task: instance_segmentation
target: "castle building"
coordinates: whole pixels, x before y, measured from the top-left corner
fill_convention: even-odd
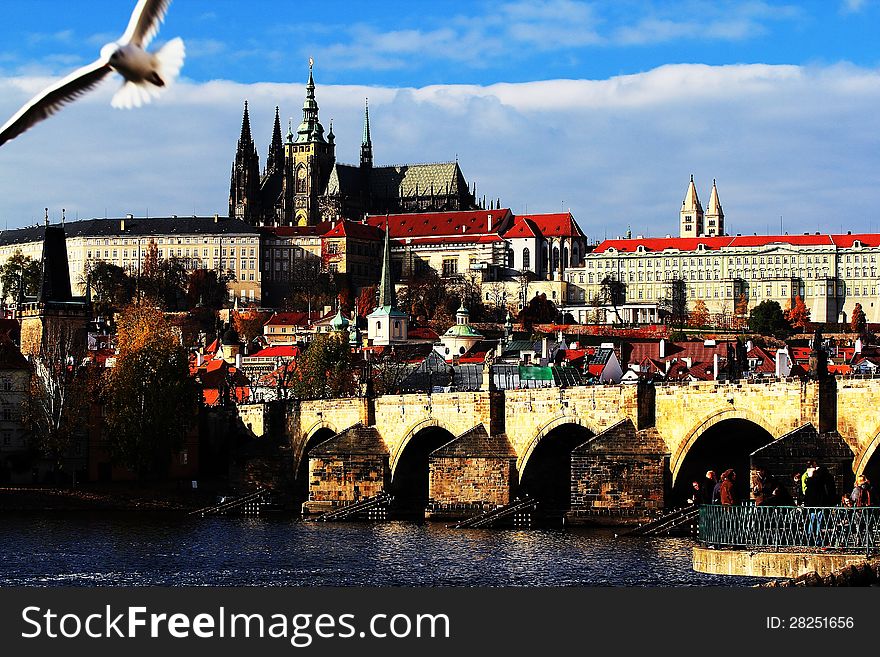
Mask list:
[[[137,218],[129,215],[123,218],[105,218],[74,221],[63,224],[66,249],[65,270],[69,264],[69,284],[74,294],[83,295],[89,270],[99,262],[114,264],[134,275],[141,271],[152,243],[156,244],[158,257],[162,259],[179,258],[188,270],[203,269],[216,269],[235,276],[229,286],[230,302],[261,303],[260,234],[258,229],[242,221],[223,217],[178,217]],[[35,260],[43,258],[45,234],[58,228],[49,225],[18,228],[0,232],[0,264],[18,252]]]
[[[726,235],[723,212],[714,180],[707,211],[704,215],[692,177],[679,215],[682,237],[609,239],[600,243],[584,258],[582,266],[566,271],[566,309],[578,322],[590,321],[590,313],[599,310],[603,280],[610,278],[625,283],[624,321],[656,322],[665,299],[672,298],[672,285],[684,283],[689,309],[702,300],[710,313],[721,319],[732,318],[741,299],[745,299],[749,309],[766,300],[776,301],[784,309],[791,308],[799,295],[810,310],[812,322],[848,322],[856,304],[861,305],[868,322],[880,322],[880,299],[877,281],[877,259],[880,254],[880,234],[866,234]]]
[[[341,218],[361,220],[366,214],[467,210],[477,208],[476,187],[470,190],[457,162],[387,166],[375,166],[370,124],[369,106],[365,105],[364,124],[359,163],[355,165],[337,163],[332,122],[327,134],[320,120],[311,60],[300,124],[295,133],[290,125],[284,141],[281,135],[280,109],[276,107],[274,127],[264,170],[260,175],[259,159],[252,135],[248,107],[246,102],[230,181],[229,216],[260,226],[310,226]]]

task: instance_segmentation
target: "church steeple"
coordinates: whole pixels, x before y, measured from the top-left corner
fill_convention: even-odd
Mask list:
[[[282,170],[284,159],[284,149],[281,132],[280,115],[280,108],[276,106],[272,138],[268,154],[266,168],[266,174],[268,175]]]
[[[724,221],[724,214],[720,203],[715,181],[713,178],[713,184],[708,205],[705,215],[705,231],[707,235],[714,236],[722,236],[725,234]]]
[[[373,158],[370,128],[369,114],[368,99],[365,99],[365,110],[363,134],[361,147],[360,160],[360,166],[363,168],[372,168],[373,164]]]
[[[704,235],[703,210],[699,200],[693,178],[691,174],[689,185],[682,206],[680,213],[680,237],[698,237]]]
[[[229,216],[255,223],[259,215],[259,179],[260,175],[259,158],[252,136],[249,117],[248,104],[245,100],[241,130],[231,174],[229,206]]]
[[[386,218],[382,268],[379,291],[379,309],[392,308],[395,304],[395,293],[391,273],[390,227]]]
[[[379,285],[379,294],[378,307],[367,316],[368,339],[372,345],[388,345],[394,343],[407,341],[408,331],[408,318],[406,314],[395,308],[396,304],[391,269],[390,227],[386,218],[382,273]]]

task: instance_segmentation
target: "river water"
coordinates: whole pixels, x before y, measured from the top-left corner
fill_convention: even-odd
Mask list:
[[[6,514],[0,517],[0,543],[4,556],[0,564],[0,585],[7,586],[595,586],[748,586],[760,581],[748,578],[709,576],[691,570],[692,539],[684,538],[615,537],[613,530],[572,528],[553,530],[452,530],[439,523],[316,523],[283,518],[175,518],[146,514]]]

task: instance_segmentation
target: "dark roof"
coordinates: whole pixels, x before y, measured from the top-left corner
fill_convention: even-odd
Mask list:
[[[345,430],[326,441],[321,443],[310,451],[309,458],[324,457],[332,457],[340,455],[362,454],[369,455],[389,455],[387,447],[376,429],[372,427],[365,427],[359,423]]]
[[[215,235],[220,234],[244,234],[259,235],[259,229],[238,219],[220,218],[215,222],[215,217],[191,217],[135,218],[106,218],[79,220],[62,224],[67,238],[100,236],[115,237],[131,237],[176,234],[188,235],[195,234]],[[0,245],[10,245],[43,241],[46,227],[45,225],[27,227],[0,231]]]
[[[26,370],[30,368],[28,362],[24,357],[17,346],[7,339],[0,339],[0,369],[5,370]]]
[[[489,435],[484,426],[480,424],[431,453],[432,457],[462,458],[481,457],[495,457],[516,458],[517,454],[511,445],[505,434]]]
[[[370,193],[375,198],[398,198],[419,195],[424,196],[430,194],[432,189],[435,195],[459,195],[467,192],[467,184],[457,162],[445,162],[428,164],[413,164],[373,167],[369,173]],[[363,177],[359,166],[336,163],[333,167],[325,193],[331,195],[356,196],[360,194]]]

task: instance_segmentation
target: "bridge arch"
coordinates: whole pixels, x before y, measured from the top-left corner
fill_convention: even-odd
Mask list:
[[[571,453],[574,448],[588,440],[596,434],[592,427],[579,416],[558,416],[550,421],[541,428],[518,460],[519,492],[527,494],[538,501],[544,512],[554,515],[558,512],[563,513],[571,507]]]
[[[446,428],[435,418],[427,418],[412,426],[406,433],[389,460],[391,479],[387,489],[394,499],[393,505],[398,513],[411,514],[422,519],[429,500],[430,458],[431,452],[455,439],[455,435]]]
[[[853,471],[856,476],[863,474],[868,477],[876,489],[880,483],[880,426],[874,433],[873,439],[855,456],[853,463]]]
[[[550,433],[557,428],[567,424],[577,425],[588,431],[595,436],[597,432],[591,424],[588,423],[579,416],[565,415],[560,415],[547,422],[537,433],[517,460],[517,470],[521,475],[528,463],[535,449],[542,440]]]
[[[294,454],[294,496],[296,500],[301,502],[308,499],[308,481],[309,463],[308,454],[316,446],[335,436],[338,432],[335,426],[329,422],[319,421],[302,434],[302,438]]]
[[[676,483],[685,459],[701,436],[714,426],[729,420],[740,420],[749,422],[761,428],[774,439],[778,437],[776,433],[776,427],[767,422],[764,417],[749,410],[731,407],[718,409],[704,417],[692,427],[675,450],[670,461],[670,467],[673,485]]]

